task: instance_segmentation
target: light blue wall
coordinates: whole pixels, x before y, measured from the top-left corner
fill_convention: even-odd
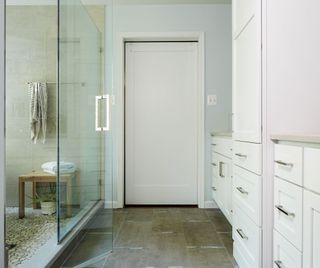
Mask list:
[[[113,36],[107,37],[107,44],[111,45],[110,39],[115,39],[118,32],[152,32],[156,31],[163,32],[188,31],[201,32],[205,32],[205,54],[206,58],[205,69],[205,84],[206,94],[216,94],[218,97],[218,106],[207,106],[205,110],[206,149],[205,156],[206,200],[211,200],[210,185],[210,137],[209,133],[212,131],[227,131],[231,129],[231,124],[230,120],[231,116],[232,88],[232,76],[231,72],[232,68],[231,27],[231,4],[188,4],[186,5],[114,5],[113,12],[113,21],[107,15],[107,25],[113,24]],[[107,71],[107,77],[111,77],[111,73]],[[117,70],[116,65],[113,70]]]

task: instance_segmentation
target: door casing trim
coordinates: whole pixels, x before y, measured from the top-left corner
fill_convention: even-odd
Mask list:
[[[129,41],[133,41],[137,42],[142,41],[168,41],[198,41],[198,75],[197,106],[197,183],[198,187],[197,191],[198,197],[198,204],[199,208],[205,208],[205,181],[204,177],[205,171],[204,155],[205,149],[205,73],[205,36],[204,32],[120,32],[116,35],[115,44],[115,60],[114,64],[115,68],[114,79],[114,84],[117,94],[117,110],[116,120],[121,123],[118,127],[119,133],[116,146],[118,153],[117,161],[118,160],[117,170],[114,175],[117,189],[116,208],[124,208],[125,164],[125,111],[124,113],[125,105],[125,43]]]

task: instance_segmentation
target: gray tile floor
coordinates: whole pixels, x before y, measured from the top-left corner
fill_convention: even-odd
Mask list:
[[[203,209],[183,207],[178,208],[168,207],[161,208],[153,207],[146,208],[127,208],[114,211],[113,215],[114,249],[112,254],[93,265],[87,267],[120,268],[143,268],[163,267],[180,268],[184,267],[201,268],[227,268],[236,267],[232,254],[231,226],[220,211],[215,209]]]

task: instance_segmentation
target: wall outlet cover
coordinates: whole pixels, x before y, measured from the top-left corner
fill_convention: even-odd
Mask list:
[[[207,104],[208,106],[212,106],[217,105],[217,95],[208,95],[207,98]]]

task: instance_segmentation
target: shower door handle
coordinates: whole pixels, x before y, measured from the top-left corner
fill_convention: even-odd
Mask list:
[[[110,129],[110,95],[106,94],[108,95],[100,95],[95,97],[95,127],[96,131],[109,131]],[[100,126],[100,117],[101,119],[100,112],[100,108],[99,110],[100,105],[99,105],[101,101],[102,101],[104,100],[106,101],[105,118],[105,124],[104,126]]]

